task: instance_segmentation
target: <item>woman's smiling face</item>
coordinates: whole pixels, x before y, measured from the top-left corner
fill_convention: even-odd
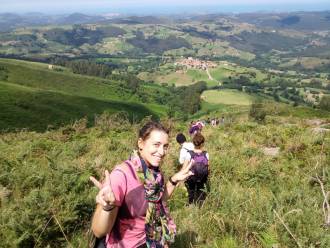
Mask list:
[[[161,165],[160,164],[160,163],[167,152],[169,144],[168,141],[168,134],[163,131],[157,130],[153,130],[148,137],[144,140],[140,137],[138,141],[138,146],[139,148],[141,157],[143,158],[148,165],[157,166]]]

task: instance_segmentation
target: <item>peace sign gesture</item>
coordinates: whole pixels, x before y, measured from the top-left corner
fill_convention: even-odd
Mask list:
[[[192,158],[187,165],[182,167],[182,169],[178,172],[172,176],[172,180],[176,181],[177,182],[183,181],[185,180],[192,175],[193,175],[193,172],[191,170],[192,164],[193,166],[194,161]]]
[[[115,204],[115,196],[112,190],[111,185],[110,178],[110,174],[108,170],[105,170],[105,179],[104,184],[103,184],[95,178],[91,176],[90,179],[96,187],[100,190],[96,197],[96,203],[100,204],[105,210],[108,209],[112,209]]]

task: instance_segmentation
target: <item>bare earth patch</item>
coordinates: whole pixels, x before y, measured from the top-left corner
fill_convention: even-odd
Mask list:
[[[319,127],[314,127],[316,128],[312,128],[312,131],[317,134],[321,133],[325,133],[330,131],[330,129]]]
[[[306,124],[310,126],[318,126],[324,123],[324,120],[318,119],[313,119],[309,120],[306,120]]]
[[[262,151],[265,154],[263,155],[270,156],[277,156],[279,154],[280,148],[278,147],[264,147],[263,146]]]

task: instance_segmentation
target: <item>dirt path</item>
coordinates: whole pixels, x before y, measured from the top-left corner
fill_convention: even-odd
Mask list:
[[[218,81],[214,79],[209,72],[208,68],[206,68],[206,72],[208,76],[209,80]]]

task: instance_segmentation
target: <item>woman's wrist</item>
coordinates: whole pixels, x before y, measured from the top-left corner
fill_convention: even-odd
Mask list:
[[[176,181],[174,176],[173,174],[170,178],[169,176],[169,182],[174,186],[176,186],[179,181],[177,179]]]
[[[102,206],[103,211],[109,212],[113,210],[113,209],[117,206],[109,204],[108,205]]]

